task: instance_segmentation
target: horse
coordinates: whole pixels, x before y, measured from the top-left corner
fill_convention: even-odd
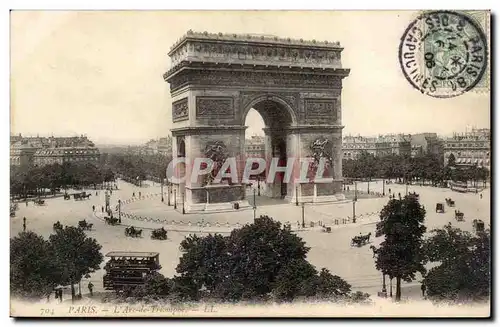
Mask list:
[[[373,253],[373,257],[371,258],[375,258],[376,255],[378,250],[375,246],[371,245],[370,248],[371,249]]]
[[[135,237],[141,237],[142,233],[142,229],[140,230],[136,230],[132,225],[131,227],[127,227],[125,230],[125,234],[126,236]]]

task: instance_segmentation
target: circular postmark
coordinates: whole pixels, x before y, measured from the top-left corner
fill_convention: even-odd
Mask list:
[[[486,69],[488,58],[487,42],[486,37],[480,26],[471,18],[465,14],[448,11],[435,11],[422,14],[409,25],[402,37],[399,48],[399,59],[402,70],[407,80],[419,91],[430,96],[442,98],[447,98],[460,95],[474,88],[481,79]]]

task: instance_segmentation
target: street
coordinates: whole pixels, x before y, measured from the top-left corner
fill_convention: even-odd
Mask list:
[[[64,225],[77,226],[79,220],[85,219],[94,224],[93,230],[85,232],[88,236],[96,238],[101,245],[103,254],[112,251],[148,251],[160,253],[161,273],[168,277],[173,276],[180,256],[179,245],[186,235],[196,233],[200,235],[217,232],[227,235],[232,229],[252,222],[254,213],[251,209],[229,212],[205,214],[181,214],[182,203],[177,203],[177,210],[167,204],[166,194],[164,203],[161,202],[160,185],[149,182],[140,188],[122,181],[118,181],[119,190],[114,190],[111,196],[111,209],[115,209],[118,199],[122,200],[122,226],[108,226],[102,220],[101,208],[104,204],[104,191],[100,191],[97,197],[94,190],[89,200],[75,201],[72,197],[69,201],[62,198],[47,199],[45,206],[35,206],[31,201],[28,206],[21,202],[15,217],[11,218],[11,237],[22,231],[23,217],[26,217],[27,229],[35,232],[47,238],[53,232],[52,225],[58,220]],[[375,269],[374,259],[370,245],[378,246],[383,238],[375,238],[375,225],[379,218],[379,212],[388,201],[388,189],[403,196],[405,192],[405,185],[390,184],[385,187],[386,198],[359,199],[356,205],[356,223],[352,223],[353,203],[349,201],[333,204],[306,205],[304,211],[305,229],[301,228],[302,220],[302,208],[293,204],[272,203],[272,199],[266,200],[267,205],[257,206],[256,216],[267,215],[283,223],[290,223],[293,231],[303,238],[310,250],[307,258],[318,269],[327,268],[335,275],[339,275],[352,285],[354,291],[363,291],[375,296],[382,286],[382,274]],[[472,232],[472,219],[482,219],[485,223],[485,227],[489,229],[490,219],[490,189],[483,190],[483,199],[478,194],[453,192],[448,189],[410,185],[408,190],[419,194],[421,203],[425,206],[427,231],[441,227],[450,222],[464,230]],[[88,293],[87,284],[91,280],[97,292],[102,291],[102,277],[105,271],[101,269],[92,275],[90,279],[82,281],[82,293]],[[414,290],[421,279],[417,278],[415,282],[402,284],[402,297],[420,298],[420,292]],[[371,232],[371,243],[357,248],[350,245],[352,237]],[[151,229],[163,227],[168,231],[168,239],[164,241],[150,240]],[[129,238],[124,236],[124,228],[131,225],[144,229],[142,238]],[[446,212],[442,214],[435,212],[435,206],[437,202],[445,203],[445,198],[452,198],[456,204],[456,208],[445,207]],[[382,181],[370,182],[370,191],[382,193]],[[454,209],[462,211],[465,215],[465,222],[457,222],[454,218]],[[326,233],[318,226],[319,222],[331,228],[331,233]],[[366,183],[358,183],[358,190],[366,192],[367,187]],[[136,197],[135,201],[127,203],[134,192]],[[96,205],[96,213],[92,212],[92,205]],[[65,298],[69,297],[69,290],[65,290]],[[137,198],[141,191],[142,199]],[[116,211],[113,216],[119,217]]]

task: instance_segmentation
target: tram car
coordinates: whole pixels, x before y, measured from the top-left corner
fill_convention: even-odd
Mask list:
[[[159,253],[153,252],[108,252],[105,257],[110,258],[106,263],[104,267],[106,273],[103,277],[103,283],[104,289],[109,290],[119,291],[126,287],[144,285],[147,276],[161,269],[159,262]]]

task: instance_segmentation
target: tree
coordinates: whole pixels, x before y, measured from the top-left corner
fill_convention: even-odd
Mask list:
[[[425,273],[424,262],[425,260],[422,249],[422,238],[427,228],[423,225],[425,216],[425,210],[419,203],[415,196],[407,196],[402,199],[392,199],[388,203],[382,210],[380,216],[381,221],[377,223],[376,232],[376,237],[385,236],[385,238],[377,252],[376,269],[387,275],[391,278],[396,278],[396,299],[398,302],[401,298],[401,280],[410,281],[415,279],[415,272]]]
[[[59,230],[54,234],[50,235],[49,240],[52,250],[55,255],[55,259],[59,267],[61,284],[66,285],[71,284],[72,299],[74,300],[75,294],[74,284],[79,283],[83,277],[88,277],[90,273],[100,269],[100,265],[103,261],[103,257],[100,251],[102,246],[98,244],[96,240],[87,236],[81,229],[67,225],[64,229]]]
[[[491,269],[490,264],[490,231],[481,232],[475,237],[468,232],[455,228],[450,223],[442,228],[430,231],[433,235],[424,242],[424,251],[429,261],[440,264],[430,269],[423,282],[427,285],[427,297],[437,300],[449,300],[454,301],[487,299],[490,294]]]
[[[58,281],[58,277],[57,268],[54,263],[54,257],[51,251],[49,243],[40,236],[33,232],[22,232],[10,240],[10,281],[11,293],[22,297],[33,298],[39,298],[50,295]]]
[[[279,271],[275,279],[272,292],[276,299],[280,301],[291,301],[299,296],[313,296],[317,293],[318,283],[318,278],[316,270],[311,264],[304,259],[294,259],[289,262],[283,267]]]
[[[456,159],[454,154],[452,152],[448,157],[447,162],[447,166],[451,167],[455,167],[456,165]]]
[[[266,216],[262,216],[253,223],[232,231],[229,236],[209,235],[204,237],[190,236],[181,242],[182,256],[176,270],[181,275],[174,278],[173,292],[177,292],[185,298],[196,299],[200,297],[205,298],[220,299],[225,301],[254,300],[268,299],[272,295],[280,301],[289,301],[299,296],[307,297],[320,295],[329,296],[346,294],[350,292],[350,285],[337,276],[333,276],[326,270],[322,270],[319,275],[314,267],[306,261],[306,256],[309,249],[301,239],[291,232],[290,228],[286,227]]]

